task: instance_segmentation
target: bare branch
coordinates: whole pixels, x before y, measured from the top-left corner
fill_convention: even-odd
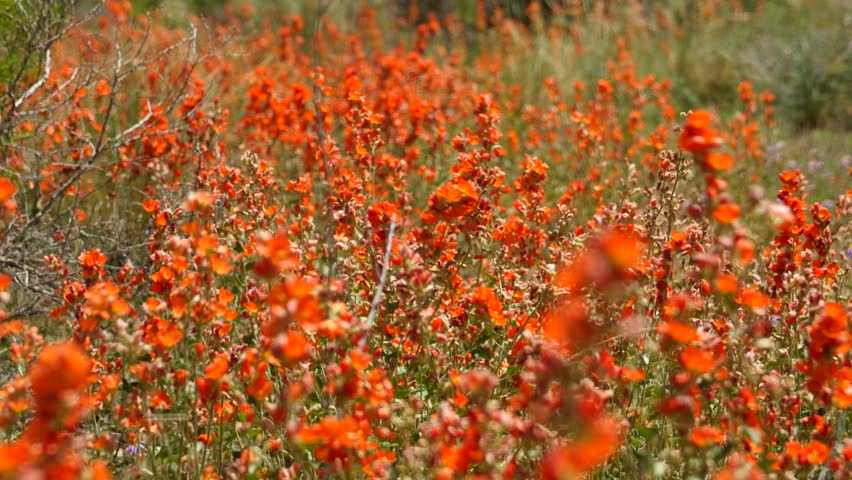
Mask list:
[[[371,330],[380,305],[387,278],[387,275],[390,268],[390,259],[392,251],[394,233],[397,223],[393,221],[390,226],[386,244],[381,275],[380,280],[372,301],[371,307],[364,326],[365,334],[359,343],[362,348],[365,346]]]
[[[149,101],[146,103],[147,109],[147,113],[135,124],[131,126],[115,136],[111,139],[111,143],[118,143],[122,139],[128,137],[132,133],[141,128],[153,117],[153,109]]]
[[[44,72],[41,78],[30,86],[21,96],[16,99],[13,105],[14,109],[17,109],[39,89],[45,84],[50,75],[51,69],[51,50],[48,48],[45,53]]]

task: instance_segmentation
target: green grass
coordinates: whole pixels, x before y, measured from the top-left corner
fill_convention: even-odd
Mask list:
[[[849,188],[848,181],[849,169],[852,164],[852,136],[845,132],[822,129],[814,129],[789,138],[769,147],[768,158],[768,170],[773,171],[800,168],[809,180],[811,200],[816,202],[835,199]],[[776,178],[775,183],[781,183]]]

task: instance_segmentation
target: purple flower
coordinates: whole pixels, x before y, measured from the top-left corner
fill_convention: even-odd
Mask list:
[[[138,445],[130,445],[126,447],[125,452],[127,455],[134,456],[138,455],[140,453],[147,451],[147,450],[143,442]]]

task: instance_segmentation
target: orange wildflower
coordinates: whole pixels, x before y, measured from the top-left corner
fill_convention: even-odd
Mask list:
[[[310,357],[311,349],[311,345],[305,335],[298,331],[290,331],[285,334],[278,335],[272,343],[270,347],[271,353],[280,361],[289,364],[305,360]]]
[[[8,274],[4,273],[0,273],[0,292],[5,292],[9,287],[12,282],[12,276]]]
[[[621,437],[621,428],[614,418],[604,417],[594,421],[583,437],[552,449],[543,459],[541,477],[545,480],[557,480],[579,476],[590,471],[608,460],[615,452],[619,445]]]
[[[835,405],[842,409],[849,408],[852,404],[852,368],[848,367],[844,367],[838,371],[835,375],[836,384],[833,390],[832,398]]]
[[[145,212],[149,213],[153,213],[159,210],[160,206],[159,201],[152,199],[148,199],[142,202],[142,206]]]
[[[203,191],[196,191],[190,193],[184,203],[183,208],[189,211],[204,212],[212,206],[216,199],[216,195]]]
[[[709,426],[701,426],[693,428],[690,432],[689,437],[692,443],[700,448],[703,448],[709,445],[721,443],[725,441],[725,433],[717,427]]]
[[[797,442],[790,442],[786,444],[785,451],[786,455],[795,460],[800,464],[805,465],[820,465],[827,461],[830,455],[830,450],[828,446],[818,440],[814,440],[804,446]]]
[[[611,231],[601,236],[600,241],[603,253],[606,257],[618,270],[623,271],[632,268],[636,268],[645,256],[645,245],[637,235],[631,232]]]
[[[690,346],[681,352],[680,359],[683,366],[688,370],[692,372],[702,374],[710,372],[716,366],[716,360],[712,352],[709,352],[698,347]]]
[[[271,237],[267,234],[259,235],[257,242],[256,251],[260,259],[255,265],[254,269],[257,274],[263,277],[269,278],[280,272],[290,269],[299,265],[298,257],[292,252],[289,239],[283,232]]]
[[[734,163],[734,159],[730,154],[712,152],[707,154],[705,162],[706,161],[707,165],[714,169],[714,170],[721,171],[727,170],[733,167]]]
[[[180,342],[184,335],[182,330],[175,324],[163,321],[157,333],[157,340],[160,347],[168,349]]]
[[[59,407],[61,398],[67,395],[82,394],[88,384],[88,377],[91,372],[91,361],[78,345],[69,342],[47,346],[41,353],[30,371],[30,379],[34,396],[40,414],[53,415]]]
[[[674,341],[681,344],[688,344],[699,339],[699,336],[695,328],[687,324],[672,320],[662,322],[657,325],[657,332]]]
[[[847,314],[843,306],[834,302],[827,302],[812,325],[808,326],[808,332],[811,338],[808,346],[812,356],[819,358],[832,355],[845,353],[852,349],[852,338],[850,334]]]
[[[724,294],[731,294],[736,292],[738,283],[737,279],[735,276],[728,274],[721,274],[716,276],[714,280],[714,285],[717,291]]]
[[[683,150],[695,153],[702,152],[717,148],[722,145],[722,139],[719,133],[709,128],[712,122],[712,116],[709,112],[702,110],[695,110],[688,115],[686,124],[681,133],[679,140],[679,146]]]
[[[116,317],[128,316],[132,311],[130,304],[120,296],[121,288],[110,281],[111,282],[99,282],[88,289],[84,295],[86,302],[83,307],[83,311],[86,316],[80,320],[81,328],[85,331],[91,331],[95,329],[100,321]]]
[[[225,275],[232,271],[233,267],[226,255],[220,254],[214,254],[210,259],[211,263],[211,267],[214,272],[219,275]]]
[[[493,290],[484,286],[479,286],[473,293],[471,299],[474,304],[482,306],[487,310],[488,314],[497,326],[504,326],[506,323],[506,319],[503,313],[503,304],[497,299]]]
[[[108,258],[98,249],[93,249],[82,253],[77,257],[83,268],[83,276],[86,278],[99,276],[103,274],[103,268]]]
[[[17,192],[17,188],[8,178],[0,176],[0,201],[4,201],[12,196]]]
[[[221,353],[215,357],[209,366],[205,370],[205,377],[210,380],[216,381],[222,378],[229,370],[229,355],[226,353]]]
[[[740,291],[739,295],[739,299],[741,303],[749,307],[758,314],[764,313],[769,305],[770,301],[769,297],[760,292],[756,287],[749,287],[751,288],[746,288]]]
[[[450,217],[459,217],[467,214],[473,211],[479,198],[479,194],[474,184],[463,178],[456,177],[440,187],[435,191],[433,199],[430,199],[430,204],[443,211]]]
[[[740,215],[741,209],[738,205],[730,203],[725,203],[715,208],[712,214],[714,219],[719,222],[725,224],[730,223],[737,219]]]

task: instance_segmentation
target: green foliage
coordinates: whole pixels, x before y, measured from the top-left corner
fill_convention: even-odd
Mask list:
[[[848,32],[852,25],[852,10],[840,2],[827,1],[820,9],[802,6],[782,12],[777,24],[788,25],[786,39],[780,36],[770,37],[749,52],[751,57],[758,61],[764,76],[763,80],[769,88],[777,92],[781,106],[796,128],[831,127],[849,129],[852,125],[852,105],[852,51],[848,42]],[[770,31],[770,25],[765,25],[763,31]]]
[[[678,105],[691,108],[713,105],[726,113],[737,109],[736,86],[745,79],[752,80],[758,90],[769,90],[776,94],[781,111],[779,116],[788,128],[797,130],[814,127],[848,129],[852,124],[852,63],[847,33],[852,25],[852,10],[847,2],[836,0],[747,0],[742,2],[743,12],[705,19],[699,14],[705,3],[694,0],[643,0],[629,3],[605,5],[611,16],[606,21],[573,23],[571,18],[548,16],[549,2],[542,2],[544,18],[552,24],[578,28],[583,40],[583,55],[572,54],[572,38],[565,36],[559,49],[554,49],[543,32],[535,40],[535,53],[506,73],[505,81],[524,86],[524,100],[530,100],[543,94],[539,86],[545,77],[554,76],[567,87],[576,79],[592,84],[605,75],[607,62],[613,56],[616,37],[625,33],[637,33],[630,45],[637,63],[637,73],[673,78],[673,95]],[[134,9],[139,12],[161,8],[172,18],[196,14],[221,20],[228,0],[201,1],[134,0]],[[307,20],[307,33],[311,30],[319,3],[312,0],[284,1],[254,1],[247,2],[272,21],[284,15],[299,13]],[[415,2],[422,22],[429,12],[445,15],[453,12],[465,24],[471,26],[476,22],[477,0],[426,0]],[[530,0],[487,0],[485,4],[489,13],[499,7],[510,17],[525,21]],[[384,24],[394,22],[393,15],[407,17],[411,0],[371,0],[371,4],[384,14]],[[353,28],[352,2],[330,2],[327,16],[343,27]],[[469,52],[476,53],[483,44],[496,40],[497,32],[486,32],[482,35],[464,36]],[[641,25],[656,33],[623,31],[619,26]],[[596,8],[597,2],[583,0],[579,6],[587,13]],[[666,50],[662,51],[654,41],[669,36]],[[668,32],[658,22],[661,17],[670,23],[674,29]],[[631,5],[638,5],[642,13],[638,16]]]
[[[777,96],[782,126],[795,131],[815,127],[849,129],[852,125],[852,61],[847,33],[852,25],[852,10],[849,3],[835,0],[746,2],[742,12],[703,18],[699,15],[701,4],[690,0],[662,0],[654,2],[637,2],[643,6],[639,11],[615,7],[607,19],[573,25],[582,37],[583,54],[573,53],[574,41],[565,36],[556,47],[547,38],[538,38],[533,46],[536,53],[513,69],[506,81],[526,86],[524,95],[540,95],[538,87],[545,76],[554,75],[565,87],[575,80],[592,83],[605,76],[607,61],[613,57],[615,41],[620,36],[627,35],[637,74],[672,78],[675,103],[685,109],[712,105],[724,112],[733,112],[738,106],[738,98],[733,93],[742,80],[751,80],[758,91],[769,90]],[[572,26],[569,19],[556,18],[550,22]],[[665,39],[665,48],[660,48],[660,39]],[[642,26],[634,31],[630,25]]]
[[[163,5],[163,0],[133,0],[132,2],[133,12],[137,14],[141,14],[161,8]]]
[[[14,0],[0,0],[0,83],[7,84],[14,79],[20,67],[21,60],[25,52],[22,47],[22,42],[25,36],[20,24],[20,14],[16,7],[17,2]]]
[[[34,76],[39,74],[52,43],[58,39],[71,14],[72,0],[0,0],[0,85],[2,85],[0,100],[0,137],[8,136],[10,127],[9,117],[14,108],[11,104],[12,99],[18,98],[17,93],[19,88],[34,80]]]

